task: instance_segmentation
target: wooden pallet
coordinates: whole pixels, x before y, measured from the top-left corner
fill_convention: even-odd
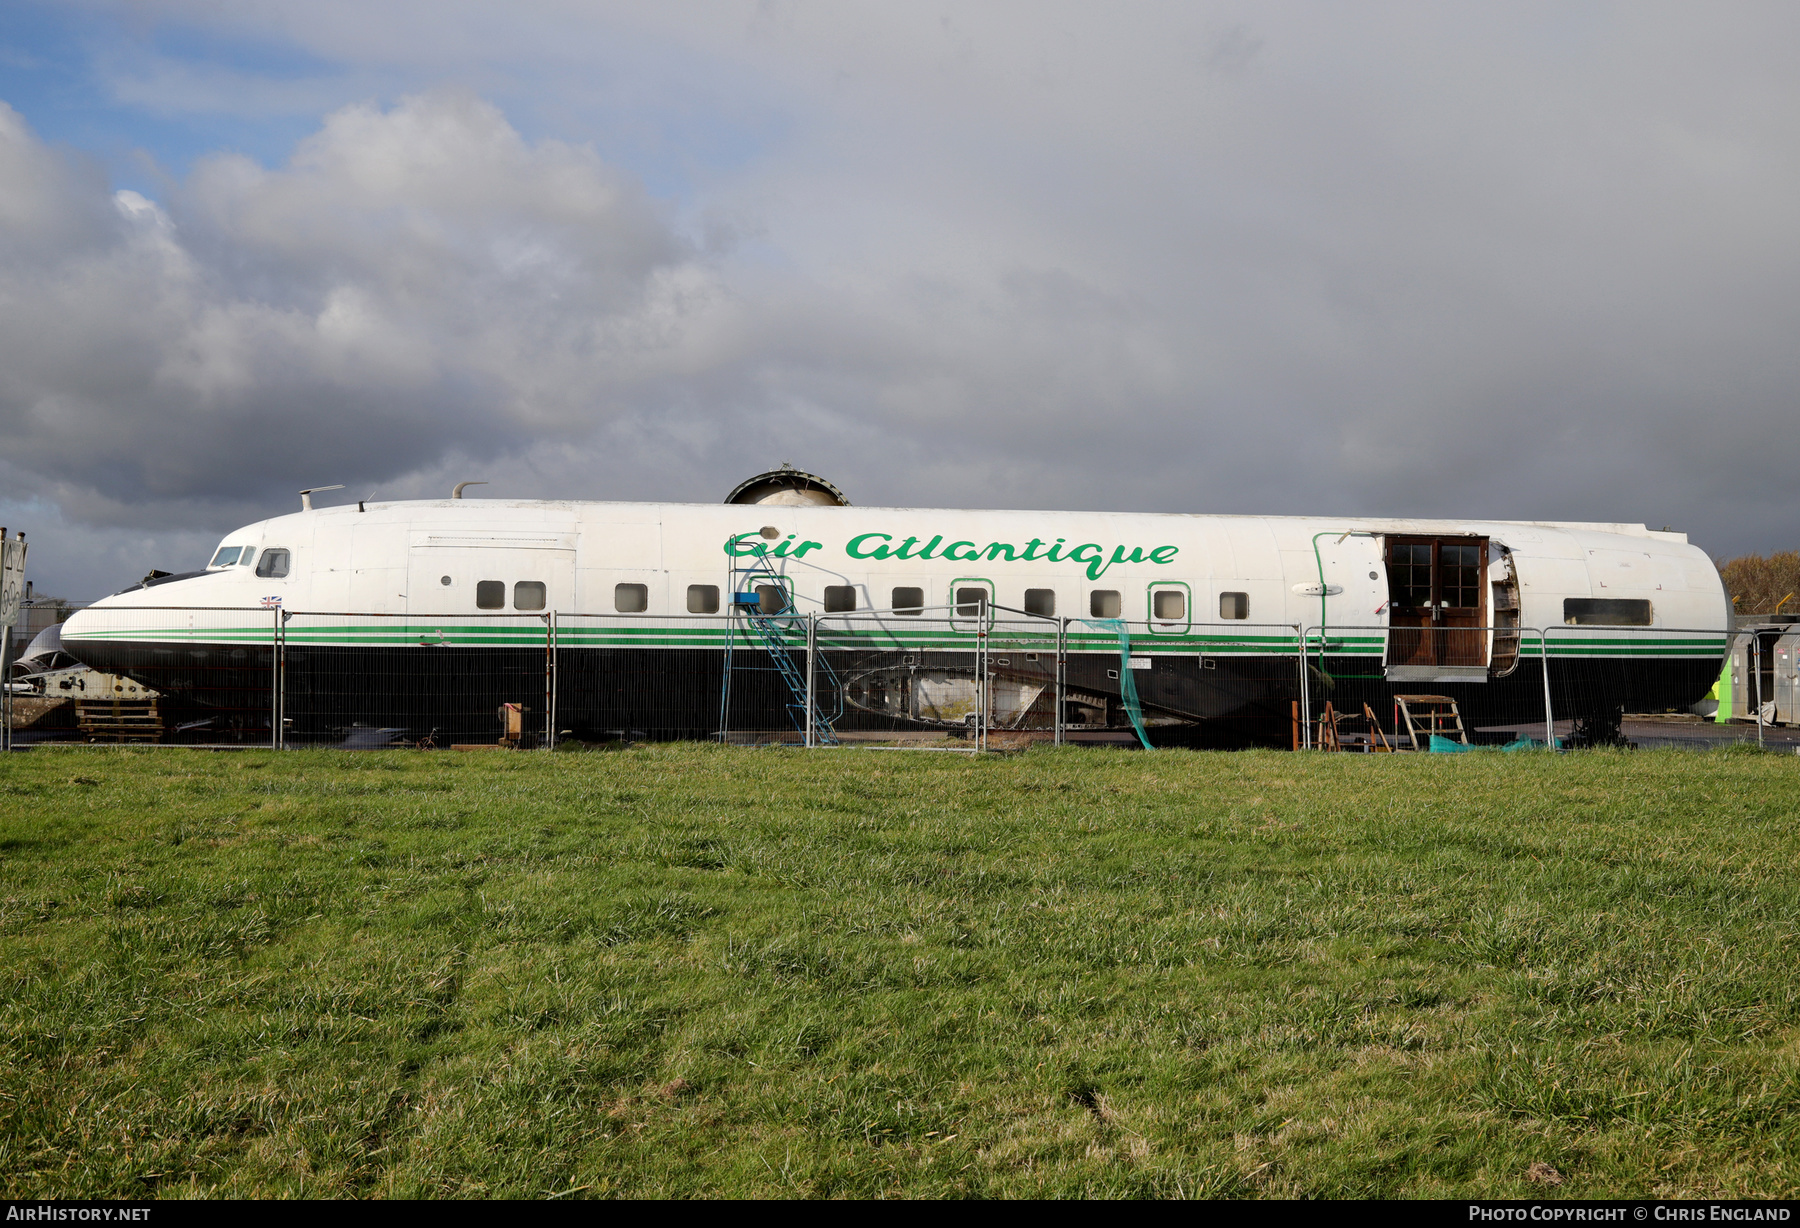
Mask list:
[[[94,698],[80,698],[76,703],[77,726],[90,741],[160,741],[164,733],[163,723],[156,699],[137,700]]]

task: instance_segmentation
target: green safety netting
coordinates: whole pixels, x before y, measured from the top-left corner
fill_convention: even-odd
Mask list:
[[[1143,723],[1141,705],[1130,663],[1130,639],[1128,627],[1123,619],[1082,619],[1087,625],[1105,630],[1116,635],[1119,644],[1121,659],[1119,674],[1121,698],[1140,743],[1147,750],[1155,750],[1148,737]]]

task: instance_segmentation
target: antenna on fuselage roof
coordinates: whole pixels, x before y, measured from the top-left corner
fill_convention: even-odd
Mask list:
[[[342,484],[306,489],[299,492],[303,511],[313,510],[312,506],[311,497],[314,493],[320,493],[344,488]]]
[[[490,484],[484,480],[482,481],[466,481],[458,483],[454,488],[451,498],[458,500],[463,498],[463,492],[465,488],[474,485]]]

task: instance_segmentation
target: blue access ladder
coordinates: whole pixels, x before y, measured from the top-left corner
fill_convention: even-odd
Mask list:
[[[786,599],[784,609],[774,613],[763,611],[759,592],[740,590],[740,579],[768,574],[760,569],[747,574],[733,567],[730,599],[732,612],[741,613],[791,692],[787,710],[794,727],[805,737],[807,720],[806,678],[789,649],[787,631],[798,614],[786,585],[780,585]],[[836,709],[827,715],[820,704],[816,716],[817,740],[824,745],[838,745],[833,723],[841,715],[842,697],[836,673],[824,659],[815,660],[815,700],[822,687],[828,687],[837,698]],[[727,630],[720,710],[721,737],[727,730],[736,631]]]

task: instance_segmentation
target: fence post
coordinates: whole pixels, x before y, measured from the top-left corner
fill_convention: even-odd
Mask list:
[[[817,722],[815,693],[817,629],[818,615],[815,611],[807,614],[806,655],[804,748],[811,749],[816,746],[816,728]]]
[[[13,712],[11,658],[12,653],[13,629],[10,623],[0,628],[0,689],[0,735],[0,752],[10,751],[12,742]]]
[[[1064,745],[1064,717],[1066,702],[1067,643],[1066,638],[1068,617],[1061,617],[1057,624],[1055,685],[1054,746]]]
[[[545,722],[543,745],[546,750],[553,750],[555,746],[557,691],[556,667],[557,641],[556,611],[552,610],[543,616],[545,623],[545,640],[546,660],[544,716]]]
[[[1760,664],[1762,649],[1762,636],[1754,631],[1751,638],[1751,673],[1754,684],[1753,691],[1756,705],[1757,739],[1759,747],[1764,746],[1764,709],[1766,701],[1763,688]]]
[[[271,666],[269,707],[271,723],[270,749],[280,749],[280,724],[281,720],[280,705],[280,645],[283,617],[283,610],[277,606],[272,612],[271,639]]]
[[[989,699],[988,677],[987,628],[978,624],[977,633],[977,678],[978,700],[976,731],[976,748],[978,752],[986,751],[987,735],[987,711]]]
[[[1549,658],[1547,628],[1539,628],[1538,632],[1540,640],[1540,656],[1541,660],[1547,747],[1553,750],[1559,749],[1554,730],[1554,721],[1549,673]]]
[[[1310,710],[1310,682],[1307,657],[1307,633],[1304,625],[1296,625],[1299,666],[1299,676],[1302,734],[1301,745],[1303,749],[1312,749],[1312,734]]]
[[[275,612],[274,708],[275,714],[274,744],[277,751],[284,751],[288,745],[288,620],[293,616],[288,611],[277,605]]]

